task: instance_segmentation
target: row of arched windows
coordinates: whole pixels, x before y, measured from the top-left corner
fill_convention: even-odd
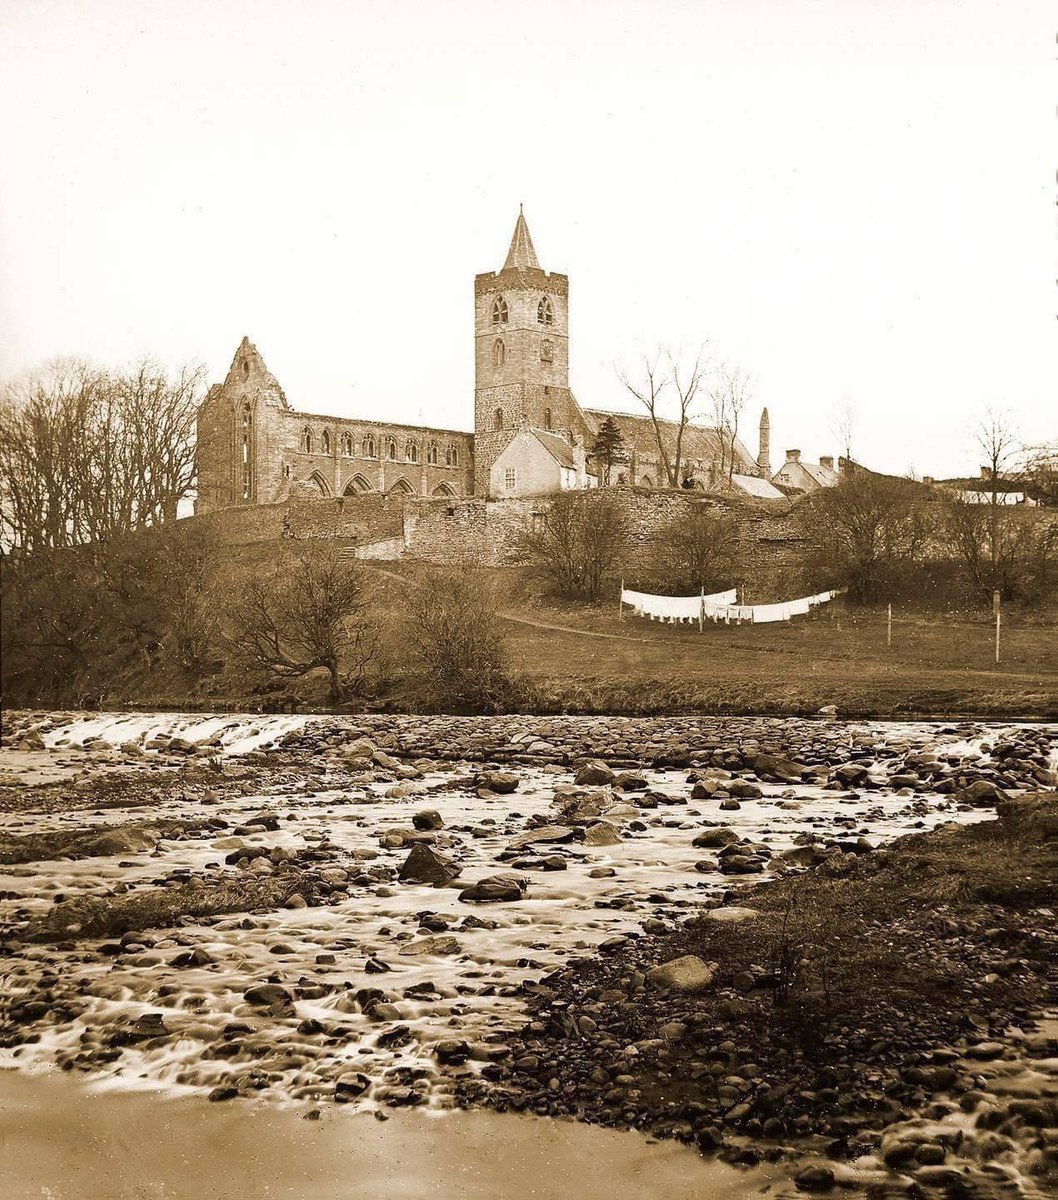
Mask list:
[[[500,338],[496,338],[493,347],[492,361],[494,367],[503,367],[506,357],[506,347],[504,341]],[[554,348],[551,340],[545,338],[542,342],[540,348],[540,362],[551,363],[554,359]]]
[[[509,319],[509,307],[503,296],[498,296],[494,301],[491,312],[491,324],[496,327],[506,325]],[[543,326],[552,326],[554,322],[554,311],[552,303],[549,297],[545,296],[539,300],[537,307],[537,322]]]
[[[345,486],[341,494],[347,498],[375,490],[372,485],[363,475],[356,474]],[[329,496],[333,493],[327,481],[319,471],[314,471],[305,482],[315,487],[322,496]],[[404,495],[416,495],[416,489],[408,479],[401,477],[387,489],[389,494]],[[434,497],[453,497],[457,495],[456,490],[448,482],[441,482],[435,486],[430,494]]]
[[[380,456],[389,461],[397,461],[400,447],[397,438],[391,437],[378,442],[372,433],[363,438],[360,444],[360,456],[367,458],[375,458]],[[403,445],[403,462],[419,463],[420,450],[418,442],[409,438]],[[302,452],[313,454],[316,443],[312,430],[307,427],[302,430],[299,444]],[[339,446],[341,455],[352,458],[356,453],[353,435],[346,433],[341,435]],[[444,465],[454,467],[459,465],[459,448],[450,442],[444,449]],[[438,465],[440,461],[440,449],[438,443],[432,441],[426,446],[425,460],[427,464]],[[332,446],[331,433],[325,429],[319,436],[319,453],[330,455]]]

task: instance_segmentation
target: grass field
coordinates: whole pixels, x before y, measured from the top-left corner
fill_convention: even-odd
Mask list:
[[[863,610],[838,602],[789,623],[764,626],[671,626],[618,612],[616,597],[597,607],[546,600],[538,584],[523,569],[505,568],[488,572],[499,591],[512,667],[530,684],[530,711],[635,714],[697,712],[783,714],[813,713],[832,703],[843,716],[985,716],[1058,720],[1058,614],[1004,612],[1000,664],[994,663],[994,628],[990,614],[894,610],[892,647],[887,647],[885,610]],[[217,674],[195,682],[169,667],[156,668],[147,679],[116,680],[103,705],[168,708],[256,708],[269,702],[232,663]],[[412,563],[364,564],[392,650],[386,673],[396,686],[380,700],[388,707],[402,711],[415,703],[401,685],[408,656],[402,630],[402,596],[424,570]],[[270,567],[276,547],[263,543],[230,549],[227,587]],[[325,706],[324,696],[298,686],[302,709]]]
[[[886,647],[886,613],[840,605],[783,625],[739,626],[674,627],[610,610],[536,609],[528,617],[541,626],[508,621],[508,638],[514,664],[543,690],[590,710],[694,709],[783,713],[811,711],[832,703],[845,714],[966,714],[1058,717],[1058,630],[1054,625],[1010,619],[1001,634],[1001,663],[994,663],[994,631],[990,619],[903,613],[894,614],[892,647]]]

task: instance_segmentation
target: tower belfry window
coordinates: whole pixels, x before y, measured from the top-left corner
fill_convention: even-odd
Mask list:
[[[505,325],[508,321],[509,313],[508,306],[502,295],[496,298],[492,307],[491,317],[492,325],[497,326]]]
[[[553,325],[554,321],[554,316],[552,304],[549,298],[545,296],[540,301],[538,305],[537,319],[539,324],[549,326]]]

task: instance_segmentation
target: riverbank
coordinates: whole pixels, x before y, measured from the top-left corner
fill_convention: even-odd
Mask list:
[[[885,1168],[927,1186],[971,1180],[987,1164],[998,1162],[1046,1190],[1058,1187],[1058,1020],[1040,1020],[1058,998],[1058,798],[1048,793],[999,804],[999,820],[911,835],[869,855],[850,840],[842,858],[819,861],[808,873],[742,889],[731,903],[668,929],[631,938],[524,987],[530,1021],[507,1039],[512,1054],[483,1078],[461,1080],[462,1103],[558,1115],[676,1138],[740,1164],[804,1158],[807,1149],[826,1159],[858,1160],[860,1181]],[[731,830],[715,829],[698,839],[705,847],[746,856]],[[816,851],[806,843],[801,861],[811,863]]]
[[[28,1075],[64,1067],[70,1079],[196,1095],[207,1113],[281,1111],[325,1124],[339,1111],[386,1117],[487,1106],[653,1130],[703,1168],[683,1140],[717,1148],[740,1163],[785,1158],[780,1175],[814,1157],[877,1153],[853,1122],[862,1082],[872,1121],[933,1120],[947,1100],[901,1072],[960,1068],[967,1014],[984,1022],[977,1040],[1001,1045],[971,1078],[1015,1066],[1012,1019],[1028,1038],[1054,942],[1035,938],[1033,922],[1048,925],[1053,864],[1028,845],[999,853],[985,831],[968,865],[944,848],[957,831],[989,830],[1007,796],[1054,786],[1058,730],[1039,725],[730,718],[311,716],[24,713],[7,722],[0,757],[0,914],[6,925],[0,1061]],[[830,947],[790,982],[787,1004],[776,1006],[775,943],[787,902],[789,945]],[[702,959],[709,986],[674,998],[645,980],[666,955]],[[943,849],[917,907],[908,903],[907,834]],[[992,871],[991,893],[971,921],[960,907],[964,883]],[[821,979],[844,1006],[798,1008]],[[730,926],[702,914],[750,909],[759,915]],[[826,1054],[798,1041],[798,1026],[819,1031]],[[776,1112],[753,1108],[770,1088]]]

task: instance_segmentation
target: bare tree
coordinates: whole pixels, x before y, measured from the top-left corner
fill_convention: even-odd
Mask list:
[[[657,351],[652,357],[644,356],[640,368],[641,376],[635,379],[625,370],[618,371],[618,375],[625,389],[644,406],[650,418],[661,464],[669,487],[679,487],[683,479],[683,445],[685,431],[693,416],[693,408],[708,368],[704,343],[698,349],[693,360],[684,359],[670,351]],[[673,417],[666,417],[663,397],[670,386],[675,394],[675,402],[670,408]]]
[[[1026,447],[1023,453],[1023,461],[1021,474],[1026,486],[1034,501],[1047,507],[1058,507],[1058,441]]]
[[[124,372],[100,370],[75,360],[60,360],[33,374],[7,383],[0,393],[0,530],[6,543],[24,553],[98,541],[175,518],[178,505],[193,485],[195,419],[202,382],[202,370],[185,366],[172,376],[147,360]]]
[[[831,431],[837,440],[840,448],[839,453],[847,460],[851,460],[856,413],[855,404],[850,397],[844,396],[840,404],[832,412],[830,422]]]
[[[655,561],[659,573],[676,593],[702,588],[709,590],[730,585],[736,558],[738,522],[730,513],[721,512],[696,504],[686,513],[679,516],[660,529],[655,540]]]
[[[898,568],[920,565],[929,533],[928,517],[922,499],[922,488],[913,482],[860,469],[843,476],[837,485],[819,490],[800,506],[798,513],[807,537],[818,547],[818,567],[825,573],[836,572],[836,581],[847,584],[853,599],[864,601],[875,600]]]
[[[712,415],[721,454],[720,471],[730,484],[738,462],[737,443],[738,431],[742,413],[753,394],[753,380],[738,364],[720,363],[714,371],[709,389],[709,395],[712,405]]]
[[[627,524],[622,507],[615,497],[608,493],[565,492],[551,499],[538,523],[525,529],[521,541],[522,555],[552,580],[561,595],[596,601],[601,594],[604,583],[619,563],[626,545]]]
[[[339,547],[326,542],[309,544],[294,552],[287,561],[280,562],[270,575],[253,577],[235,598],[229,609],[229,642],[236,656],[253,666],[283,677],[296,678],[316,668],[327,668],[332,702],[362,691],[378,647],[377,629],[368,619],[362,570],[356,561],[343,558]]]
[[[501,711],[514,697],[517,683],[512,677],[501,627],[497,591],[482,573],[470,568],[454,573],[449,569],[430,570],[406,595],[407,619],[404,630],[405,644],[411,649],[412,675],[420,696],[431,706],[483,712]]]

